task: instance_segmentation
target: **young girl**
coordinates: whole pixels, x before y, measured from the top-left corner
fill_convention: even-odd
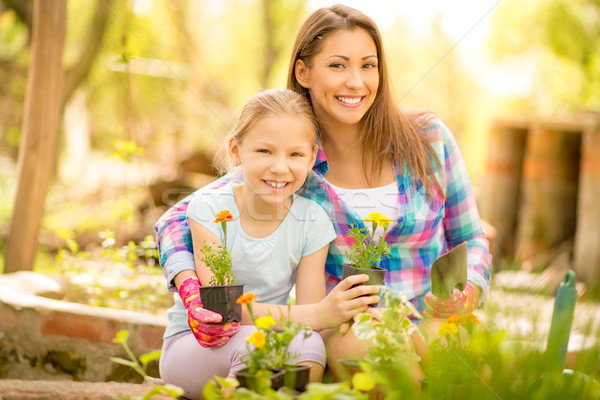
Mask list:
[[[339,299],[325,300],[324,266],[329,244],[336,236],[329,216],[317,203],[294,194],[304,183],[311,171],[317,152],[316,126],[311,108],[302,95],[289,90],[266,90],[250,99],[225,143],[226,152],[235,167],[231,174],[232,180],[220,188],[197,193],[187,208],[187,218],[192,234],[196,271],[187,270],[180,273],[173,279],[179,293],[174,295],[175,305],[168,312],[168,322],[160,365],[161,376],[165,382],[183,387],[188,397],[199,397],[205,383],[215,375],[228,376],[245,367],[241,359],[246,350],[246,339],[254,330],[246,308],[241,324],[214,324],[221,321],[221,316],[202,308],[198,286],[209,283],[213,274],[201,260],[200,250],[205,243],[220,245],[224,238],[221,225],[213,222],[220,211],[229,210],[234,218],[227,226],[227,246],[232,254],[233,273],[237,283],[245,284],[244,292],[254,292],[263,304],[254,304],[255,315],[267,315],[270,311],[276,319],[287,314],[286,305],[292,286],[296,284],[296,305],[292,312],[292,319],[324,328],[338,324],[377,298],[357,299],[344,314],[338,315],[339,307],[331,307],[330,302],[340,303]],[[321,379],[325,364],[325,347],[318,333],[313,332],[309,339],[303,339],[303,332],[291,342],[290,352],[300,354],[292,362],[312,365],[311,380],[317,381]],[[355,291],[353,298],[361,294],[378,292],[376,288]],[[321,304],[321,313],[314,313],[316,304]]]

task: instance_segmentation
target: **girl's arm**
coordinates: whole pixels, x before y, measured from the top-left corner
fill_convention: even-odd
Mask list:
[[[324,268],[329,246],[328,244],[319,250],[309,255],[302,258],[298,266],[296,276],[296,304],[300,305],[307,304],[312,304],[320,302],[326,295]]]
[[[316,303],[308,304],[298,304],[291,306],[289,318],[293,321],[299,323],[307,323],[313,330],[318,331],[337,327],[344,322],[351,320],[357,313],[364,312],[368,309],[368,305],[379,302],[379,287],[371,285],[352,286],[369,280],[368,275],[353,275],[343,280],[326,296]],[[284,305],[253,303],[253,312],[256,317],[270,314],[277,320],[288,317],[288,307]],[[242,324],[252,324],[247,308],[243,305],[243,313]]]

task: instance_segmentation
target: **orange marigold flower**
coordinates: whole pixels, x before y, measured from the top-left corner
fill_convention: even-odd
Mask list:
[[[458,325],[459,323],[459,317],[456,315],[452,315],[448,317],[446,321],[447,323],[452,324]]]
[[[213,223],[228,222],[233,220],[233,217],[230,211],[228,210],[225,210],[221,211],[216,214],[216,218]]]
[[[253,301],[259,299],[259,297],[255,296],[253,292],[249,292],[249,293],[241,295],[236,301],[237,303],[245,305],[251,304]]]

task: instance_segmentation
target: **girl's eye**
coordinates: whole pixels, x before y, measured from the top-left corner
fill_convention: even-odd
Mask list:
[[[291,153],[291,156],[294,157],[302,157],[303,155],[303,154],[298,152],[295,152]]]
[[[257,152],[259,153],[268,154],[270,153],[269,150],[265,149],[258,149]]]

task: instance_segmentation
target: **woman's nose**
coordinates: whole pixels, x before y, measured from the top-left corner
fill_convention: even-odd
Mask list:
[[[362,88],[363,86],[363,80],[359,69],[354,68],[349,70],[346,85],[349,88],[355,89]]]

